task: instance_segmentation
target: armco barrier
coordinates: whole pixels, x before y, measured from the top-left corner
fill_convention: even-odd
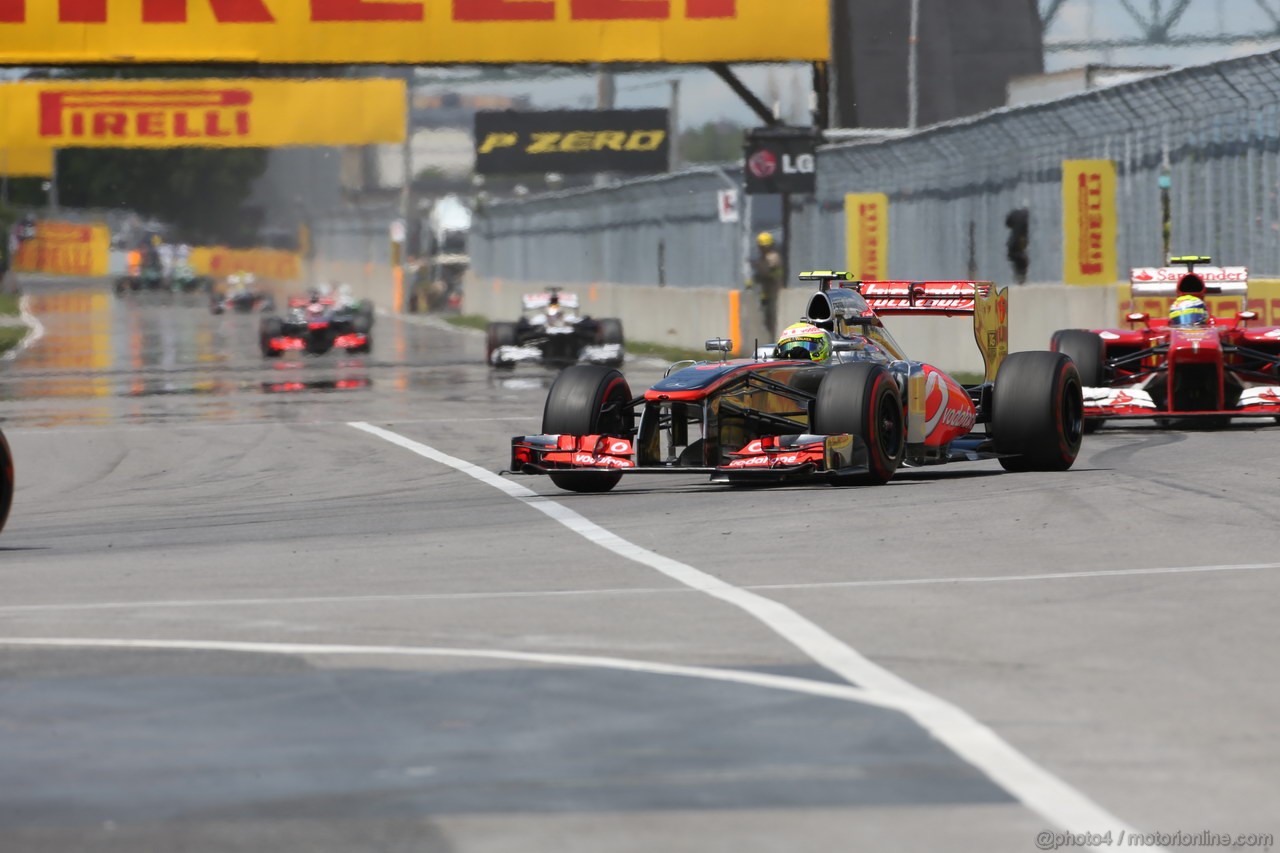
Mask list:
[[[565,286],[579,296],[582,313],[598,318],[615,317],[621,319],[627,340],[658,344],[700,351],[708,339],[725,336],[732,337],[741,348],[743,334],[739,291],[720,288],[661,287],[636,285],[592,284]],[[493,320],[516,320],[521,313],[521,294],[543,290],[548,285],[471,276],[467,279],[464,297],[465,313],[482,315]]]

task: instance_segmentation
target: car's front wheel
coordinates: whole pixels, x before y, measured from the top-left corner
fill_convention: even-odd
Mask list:
[[[3,433],[0,431],[0,532],[4,529],[11,508],[14,489],[14,467],[11,452]]]
[[[997,453],[1010,454],[998,461],[1008,471],[1065,471],[1073,465],[1081,447],[1084,431],[1082,387],[1079,373],[1071,358],[1062,353],[1035,351],[1010,354],[1004,361],[997,375],[993,393],[992,425]]]
[[[618,370],[600,365],[581,364],[568,367],[560,373],[550,389],[544,410],[542,432],[549,435],[604,435],[631,437],[632,421],[629,405],[632,395],[627,381]],[[577,492],[605,492],[614,488],[623,476],[618,472],[593,472],[554,472],[550,474],[552,482],[561,489]]]
[[[904,411],[897,382],[882,365],[866,362],[836,365],[829,370],[819,386],[814,404],[813,427],[815,434],[826,435],[850,434],[862,439],[868,450],[868,471],[865,477],[840,478],[836,484],[845,485],[861,482],[882,484],[891,479],[904,459],[906,435]]]

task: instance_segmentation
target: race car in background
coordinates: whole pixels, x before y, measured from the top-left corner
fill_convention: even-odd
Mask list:
[[[269,311],[275,309],[274,298],[256,285],[256,277],[250,273],[239,273],[228,276],[225,290],[219,292],[215,290],[210,290],[211,304],[211,313],[222,314],[226,312],[243,313],[251,313],[255,311]]]
[[[611,490],[624,476],[645,473],[708,474],[712,482],[742,483],[817,480],[839,485],[888,482],[899,469],[996,458],[1009,471],[1066,471],[1075,461],[1083,436],[1081,383],[1075,367],[1065,355],[1048,352],[1008,353],[1007,292],[982,282],[862,282],[841,271],[803,273],[801,280],[819,282],[821,289],[810,298],[804,320],[832,334],[832,356],[820,362],[776,358],[727,359],[734,343],[723,339],[708,341],[707,349],[723,353],[720,361],[676,363],[658,383],[636,398],[620,371],[596,364],[567,367],[552,384],[543,413],[543,434],[512,439],[512,472],[549,475],[558,487],[579,493]],[[892,315],[971,316],[986,368],[984,381],[967,388],[935,366],[909,359],[880,319]]]
[[[14,488],[14,467],[10,448],[2,431],[0,431],[0,532],[4,529],[12,503]]]
[[[624,341],[621,320],[610,318],[597,320],[578,315],[579,301],[577,295],[550,287],[547,292],[526,294],[522,298],[523,314],[517,322],[494,322],[487,326],[487,361],[492,367],[509,368],[520,362],[533,362],[554,365],[561,365],[582,362],[619,367],[624,361]]]
[[[333,296],[314,291],[309,296],[290,298],[288,312],[282,317],[263,317],[260,323],[260,348],[264,357],[278,357],[287,352],[301,352],[313,355],[322,355],[334,349],[342,349],[351,354],[369,353],[372,347],[371,328],[371,314],[366,312],[358,305],[340,302]]]
[[[1235,417],[1280,417],[1280,328],[1255,324],[1259,315],[1248,308],[1248,270],[1243,267],[1213,267],[1209,257],[1190,256],[1171,259],[1169,267],[1131,269],[1130,286],[1134,307],[1141,300],[1160,300],[1149,306],[1167,317],[1169,300],[1186,294],[1206,300],[1213,314],[1205,326],[1171,328],[1165,316],[1153,317],[1149,311],[1131,311],[1127,316],[1128,328],[1058,331],[1052,337],[1051,348],[1072,358],[1084,384],[1085,430],[1094,431],[1108,419],[1156,419],[1163,427],[1180,422],[1222,427]]]

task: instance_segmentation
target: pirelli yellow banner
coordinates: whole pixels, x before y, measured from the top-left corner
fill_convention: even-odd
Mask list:
[[[1063,162],[1064,281],[1069,284],[1110,284],[1118,282],[1116,174],[1115,163],[1110,160],[1075,160]]]
[[[55,152],[52,148],[10,148],[0,147],[0,176],[15,178],[27,177],[48,178],[53,176]]]
[[[828,0],[549,0],[0,0],[0,62],[11,65],[44,64],[234,61],[278,63],[374,63],[403,64],[553,62],[650,62],[695,63],[761,60],[825,61],[829,55]]]
[[[106,80],[4,84],[0,88],[0,110],[8,119],[0,129],[0,145],[18,148],[119,147],[161,148],[184,147],[275,147],[301,145],[341,146],[399,142],[405,138],[405,82],[398,80],[323,80],[199,79],[195,80]]]
[[[881,193],[848,194],[845,199],[847,262],[846,270],[853,273],[862,281],[888,280],[888,268],[888,210],[889,204],[888,195]]]
[[[14,262],[14,269],[18,271],[73,276],[102,276],[108,273],[110,241],[108,227],[100,224],[84,224],[47,220],[37,222],[35,237],[20,243]]]

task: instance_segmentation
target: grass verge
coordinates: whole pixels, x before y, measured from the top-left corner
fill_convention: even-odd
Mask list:
[[[21,342],[28,332],[27,326],[0,326],[0,354],[3,354],[17,345]]]
[[[480,315],[457,315],[445,317],[446,322],[452,325],[463,328],[476,329],[483,331],[486,330],[489,322],[488,318]]]
[[[13,294],[0,294],[0,316],[20,316],[20,306],[19,308],[20,297]]]

